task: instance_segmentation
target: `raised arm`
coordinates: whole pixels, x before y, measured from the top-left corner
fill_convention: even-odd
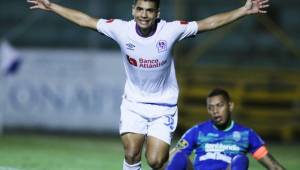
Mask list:
[[[266,13],[268,12],[264,9],[270,6],[268,5],[269,0],[247,0],[246,4],[244,6],[239,8],[232,11],[214,15],[209,17],[202,20],[197,21],[198,27],[198,32],[207,31],[215,29],[221,27],[247,15],[255,14],[260,13]]]
[[[262,158],[258,160],[263,166],[269,170],[285,170],[285,168],[277,162],[273,156],[269,153]]]
[[[74,23],[80,26],[89,28],[94,29],[96,29],[97,21],[98,19],[88,16],[88,15],[77,10],[72,9],[64,7],[55,3],[51,2],[48,0],[27,0],[28,4],[29,3],[33,5],[29,8],[32,9],[39,9],[47,11],[51,11],[57,14]]]

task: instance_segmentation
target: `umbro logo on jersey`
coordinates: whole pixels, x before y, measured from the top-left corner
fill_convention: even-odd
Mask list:
[[[130,50],[134,50],[135,47],[136,46],[131,43],[127,43],[126,45],[126,49]]]

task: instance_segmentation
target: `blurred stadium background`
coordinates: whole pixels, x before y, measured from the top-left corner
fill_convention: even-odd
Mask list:
[[[118,46],[111,40],[102,36],[95,32],[78,27],[51,13],[29,10],[26,1],[16,0],[0,0],[0,37],[1,41],[0,56],[1,75],[0,80],[0,128],[2,136],[0,136],[0,170],[66,170],[99,169],[103,170],[120,169],[123,158],[121,142],[118,137],[119,107],[125,79]],[[300,21],[300,0],[287,0],[285,1],[272,1],[268,15],[246,17],[235,23],[218,30],[198,35],[197,38],[179,43],[176,47],[175,54],[178,80],[181,91],[179,102],[179,123],[176,133],[178,137],[189,127],[208,118],[205,107],[205,96],[213,87],[224,87],[231,93],[236,107],[234,117],[237,121],[255,129],[267,142],[273,155],[288,169],[299,170],[300,106]],[[163,0],[161,6],[161,16],[168,20],[181,19],[194,20],[236,8],[244,4],[244,0],[221,1],[201,0]],[[131,19],[131,1],[117,0],[87,0],[83,1],[57,0],[55,2],[83,11],[93,16],[112,18]],[[264,169],[252,159],[250,169]],[[12,61],[7,62],[7,58],[12,58]],[[14,67],[8,68],[12,62]]]

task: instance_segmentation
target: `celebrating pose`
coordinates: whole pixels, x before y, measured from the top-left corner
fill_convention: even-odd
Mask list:
[[[141,169],[141,156],[144,142],[146,146],[146,156],[149,166],[153,169],[160,169],[168,159],[171,137],[177,125],[177,109],[178,89],[174,66],[174,62],[172,56],[172,50],[176,42],[195,35],[201,32],[212,30],[225,25],[247,15],[261,13],[266,13],[265,8],[269,7],[268,0],[247,0],[245,5],[232,11],[212,16],[202,20],[189,22],[187,21],[178,21],[168,22],[159,18],[160,14],[159,7],[160,3],[159,0],[134,0],[132,7],[133,20],[127,21],[116,19],[93,18],[79,11],[61,6],[48,0],[27,0],[32,5],[29,9],[40,9],[53,12],[80,26],[96,30],[102,34],[115,40],[120,47],[121,51],[127,79],[126,80],[121,110],[120,127],[120,133],[125,152],[125,158],[123,164],[123,170],[137,170]]]

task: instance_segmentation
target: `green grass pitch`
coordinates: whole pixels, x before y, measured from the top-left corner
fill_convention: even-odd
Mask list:
[[[0,170],[122,170],[123,152],[121,142],[119,138],[97,137],[80,137],[41,135],[4,135],[0,137]],[[275,144],[271,145],[267,145],[272,154],[289,170],[299,170],[300,166],[300,144]],[[264,168],[251,158],[250,159],[250,170],[263,170]],[[150,170],[146,165],[144,158],[143,160],[143,170]]]

